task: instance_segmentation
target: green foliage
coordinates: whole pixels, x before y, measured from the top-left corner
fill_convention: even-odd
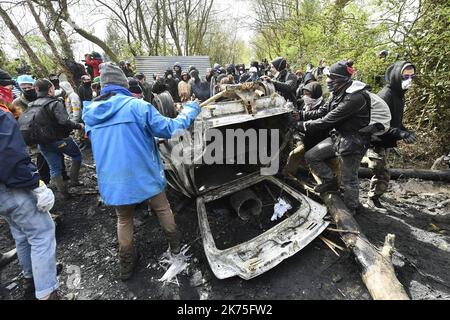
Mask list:
[[[16,69],[20,64],[20,59],[16,59],[14,60],[8,59],[8,58],[4,52],[0,49],[0,69],[2,69],[8,72],[12,77],[16,77],[17,76],[17,72]]]
[[[447,0],[375,0],[336,1],[332,0],[317,1],[309,0],[300,1],[291,0],[292,7],[298,5],[298,10],[291,12],[288,18],[259,26],[259,34],[252,43],[258,59],[283,56],[290,62],[293,70],[304,70],[308,62],[317,67],[320,59],[325,58],[329,65],[341,59],[354,59],[357,72],[357,79],[369,84],[374,92],[378,92],[384,84],[383,79],[386,68],[395,61],[395,53],[401,53],[401,59],[407,59],[417,66],[418,77],[412,89],[408,91],[408,101],[405,113],[406,126],[414,130],[432,130],[440,139],[436,153],[448,152],[448,142],[450,137],[450,45],[450,7]],[[383,49],[391,52],[386,60],[378,58],[378,53]],[[278,36],[268,38],[263,36],[269,32]]]
[[[418,75],[415,84],[408,94],[409,101],[405,116],[407,121],[414,129],[421,128],[427,131],[438,131],[439,144],[442,146],[441,153],[448,152],[448,143],[450,139],[450,44],[450,7],[447,0],[423,0],[422,18],[417,21],[405,40],[405,51],[409,58],[416,66]]]

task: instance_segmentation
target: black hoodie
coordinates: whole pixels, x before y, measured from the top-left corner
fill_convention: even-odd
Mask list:
[[[203,101],[207,100],[210,96],[210,85],[207,81],[203,81],[200,79],[198,70],[194,69],[190,73],[191,78],[190,81],[192,93],[201,101]]]
[[[272,79],[272,83],[274,84],[275,90],[287,100],[296,103],[295,95],[297,87],[297,77],[286,69],[280,71],[276,78]]]
[[[175,103],[176,102],[180,102],[180,99],[178,93],[178,79],[174,77],[173,72],[173,70],[169,69],[167,69],[165,75],[165,82],[167,89],[170,93]],[[169,79],[169,75],[171,76]]]
[[[383,89],[378,94],[389,106],[391,113],[391,117],[390,128],[384,135],[380,136],[381,141],[372,143],[376,146],[379,146],[387,148],[397,147],[397,141],[403,139],[399,136],[401,131],[407,131],[403,124],[403,115],[405,103],[405,92],[407,91],[402,89],[401,71],[405,65],[410,63],[405,61],[398,61],[387,69],[385,76],[387,83]]]

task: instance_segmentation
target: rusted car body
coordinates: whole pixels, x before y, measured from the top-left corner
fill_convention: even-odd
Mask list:
[[[276,93],[272,84],[259,82],[246,87],[229,85],[221,89],[225,92],[220,102],[214,101],[204,108],[189,131],[170,140],[160,140],[158,144],[170,186],[187,196],[196,198],[198,221],[206,256],[213,272],[220,279],[237,276],[247,280],[264,273],[303,248],[321,233],[329,223],[324,220],[326,208],[291,187],[281,180],[271,175],[262,174],[265,164],[240,164],[228,159],[221,164],[205,164],[199,161],[204,155],[206,146],[211,142],[208,138],[209,130],[219,130],[225,134],[226,130],[259,130],[263,129],[277,133],[277,141],[278,150],[270,150],[270,158],[280,160],[287,151],[291,135],[287,125],[288,117],[294,106]],[[211,231],[207,205],[214,201],[250,189],[260,182],[282,190],[295,204],[289,215],[269,229],[250,240],[222,250],[217,248]],[[178,161],[173,154],[181,154],[182,158],[189,161]],[[245,140],[240,142],[250,147],[251,141]],[[257,148],[265,148],[266,141]],[[248,156],[236,153],[235,157]],[[275,138],[271,135],[269,140]]]

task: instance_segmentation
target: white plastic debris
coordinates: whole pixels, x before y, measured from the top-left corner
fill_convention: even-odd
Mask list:
[[[163,254],[159,262],[160,266],[167,269],[165,273],[158,281],[165,282],[173,282],[177,283],[176,276],[182,272],[188,267],[191,256],[186,254],[190,247],[186,245],[182,247],[182,248],[179,254],[175,255],[172,255],[169,250]],[[174,277],[176,280],[173,281]]]
[[[286,212],[292,208],[292,206],[283,199],[282,198],[278,198],[278,202],[274,205],[274,212],[271,218],[271,221],[274,221],[282,217]]]

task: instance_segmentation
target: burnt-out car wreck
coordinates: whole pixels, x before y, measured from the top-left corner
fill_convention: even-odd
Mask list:
[[[174,189],[196,200],[199,227],[206,256],[213,272],[220,279],[238,276],[244,279],[250,279],[264,273],[303,248],[319,235],[329,224],[324,218],[327,212],[326,207],[314,201],[275,177],[288,150],[291,134],[287,126],[289,113],[293,111],[293,105],[276,93],[272,84],[263,82],[256,82],[242,85],[223,85],[219,93],[203,103],[201,112],[189,130],[169,140],[159,140],[158,145],[169,185]],[[175,107],[168,94],[164,93],[156,97],[155,104],[163,115],[174,117],[182,106]],[[224,242],[219,240],[227,230],[234,230],[239,236]],[[251,232],[241,227],[247,224],[254,226]],[[231,213],[224,214],[223,207],[229,208]],[[278,218],[274,209],[280,210]]]

